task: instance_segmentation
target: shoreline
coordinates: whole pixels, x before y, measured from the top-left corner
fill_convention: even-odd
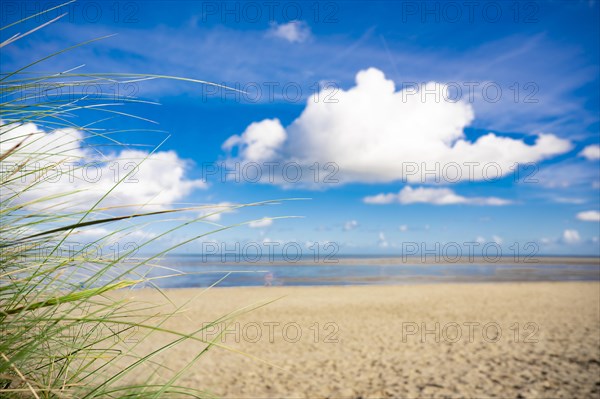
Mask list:
[[[429,281],[425,282],[411,282],[403,284],[395,282],[387,284],[322,284],[292,285],[273,285],[269,286],[263,285],[231,286],[221,286],[217,285],[212,287],[193,286],[173,287],[167,287],[163,288],[159,287],[161,291],[166,292],[173,291],[178,292],[184,290],[234,290],[238,289],[249,290],[263,290],[267,289],[271,290],[304,289],[328,289],[359,288],[394,287],[398,288],[413,287],[421,288],[436,287],[441,285],[456,286],[462,285],[467,286],[474,286],[491,285],[489,286],[502,285],[537,284],[592,284],[596,283],[600,284],[600,280],[558,280],[554,281],[542,280],[523,280],[515,281],[511,280],[485,281],[445,281],[433,282]],[[142,287],[140,288],[133,288],[134,291],[154,290],[155,288]]]

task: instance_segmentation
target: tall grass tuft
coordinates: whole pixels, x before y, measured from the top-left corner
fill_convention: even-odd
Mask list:
[[[81,89],[91,85],[115,85],[160,78],[175,79],[203,84],[211,83],[192,79],[143,74],[87,74],[74,70],[51,74],[30,73],[32,67],[73,48],[90,44],[92,40],[46,56],[17,70],[0,74],[1,109],[0,116],[0,160],[2,164],[0,195],[0,398],[114,398],[211,397],[210,393],[198,389],[179,386],[177,380],[210,348],[221,345],[216,340],[205,342],[200,333],[212,325],[204,325],[191,333],[169,330],[166,323],[183,309],[174,305],[167,312],[155,305],[131,301],[123,291],[142,286],[156,287],[151,270],[164,267],[162,275],[179,276],[180,272],[161,265],[157,260],[170,250],[218,231],[234,227],[209,224],[210,216],[236,208],[269,204],[265,203],[232,205],[207,212],[200,205],[168,209],[158,204],[118,204],[107,202],[130,175],[126,173],[102,192],[81,201],[82,187],[51,193],[47,192],[50,183],[84,167],[76,149],[86,146],[107,162],[110,157],[102,153],[102,146],[87,144],[99,138],[113,145],[123,145],[111,137],[120,132],[97,129],[96,124],[78,125],[76,117],[85,110],[116,116],[136,117],[114,109],[119,104],[100,98],[91,99],[83,93],[75,99],[45,98],[29,93],[60,88]],[[155,359],[173,347],[189,341],[200,343],[202,348],[185,367],[179,370],[169,369]],[[156,242],[193,223],[207,223],[207,230],[146,258],[132,256],[140,249],[152,250]],[[134,331],[139,342],[156,334],[171,337],[167,343],[147,353],[138,350],[139,345],[126,340]],[[112,256],[98,256],[99,251],[112,254],[111,246],[133,236],[142,236],[140,243],[130,248],[122,248]],[[53,143],[46,140],[44,131],[54,131],[72,132],[71,139]],[[147,223],[162,224],[167,217],[168,223],[161,233],[150,236],[139,234]],[[4,48],[55,21],[59,17],[24,33],[11,36],[0,44]],[[265,303],[258,303],[225,315],[214,323],[224,323]],[[150,370],[143,381],[131,382],[130,374],[143,367]],[[122,97],[118,103],[145,103],[136,97]],[[0,28],[4,31],[25,22],[30,17]],[[70,244],[74,239],[81,244],[75,249]],[[138,167],[147,160],[136,160]]]

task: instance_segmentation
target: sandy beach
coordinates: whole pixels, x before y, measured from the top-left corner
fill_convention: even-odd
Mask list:
[[[396,286],[299,287],[218,288],[209,290],[186,305],[184,312],[169,320],[164,327],[194,331],[209,322],[246,306],[270,300],[276,301],[235,318],[227,328],[223,322],[206,328],[199,336],[229,347],[234,351],[213,347],[187,373],[181,384],[205,389],[226,398],[419,398],[423,397],[596,398],[600,395],[600,283],[545,283],[443,284]],[[205,345],[187,342],[171,349],[168,356],[159,357],[161,363],[171,367],[183,367],[200,352]],[[166,290],[169,299],[180,305],[200,294],[200,289]],[[150,290],[131,291],[136,299],[156,303],[165,301],[158,292]],[[139,349],[148,350],[167,342],[167,335],[159,335],[141,341]],[[240,351],[257,358],[235,352]]]

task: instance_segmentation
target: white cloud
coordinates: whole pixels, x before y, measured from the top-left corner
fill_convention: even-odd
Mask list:
[[[368,204],[388,204],[396,202],[399,202],[399,194],[389,193],[385,194],[381,193],[373,196],[368,196],[363,198],[363,202],[367,203]]]
[[[582,221],[599,222],[600,220],[600,212],[595,210],[589,210],[591,211],[587,211],[579,212],[577,215],[577,219],[581,220]]]
[[[600,159],[600,145],[589,145],[584,148],[579,154],[580,156],[584,157],[589,160],[596,160]]]
[[[260,228],[267,227],[272,225],[273,221],[272,219],[264,218],[262,219],[253,221],[248,224],[249,227],[252,228]]]
[[[295,20],[284,24],[278,24],[273,22],[269,31],[269,35],[286,40],[291,43],[301,43],[305,41],[310,38],[311,34],[311,30],[307,23],[303,21],[299,21]]]
[[[389,244],[384,233],[383,232],[379,232],[378,239],[378,246],[382,248],[386,248],[390,245]]]
[[[408,231],[408,226],[406,225],[400,225],[399,228],[400,231],[404,232]]]
[[[357,226],[358,228],[358,222],[355,220],[349,220],[351,221],[346,221],[344,224],[344,231],[349,231],[355,229]]]
[[[366,196],[363,201],[368,204],[383,204],[398,203],[403,204],[426,203],[436,205],[452,205],[456,204],[483,205],[499,206],[511,204],[511,201],[504,199],[493,197],[466,197],[456,194],[453,190],[446,188],[430,188],[422,187],[414,188],[406,186],[396,194],[392,193],[383,194],[378,194],[374,196]]]
[[[2,195],[11,195],[10,190],[21,192],[17,200],[21,202],[33,201],[41,198],[56,197],[28,206],[35,208],[54,206],[56,211],[62,208],[77,209],[87,208],[94,204],[110,191],[109,195],[100,202],[100,207],[117,206],[128,206],[139,207],[144,206],[144,210],[154,210],[166,208],[183,198],[196,189],[206,188],[207,184],[202,180],[188,180],[185,175],[190,163],[180,158],[174,151],[166,151],[150,153],[138,150],[124,149],[120,152],[111,154],[101,154],[92,146],[87,146],[83,132],[72,128],[44,131],[31,122],[18,126],[14,125],[4,126],[0,131],[5,148],[11,148],[18,143],[22,143],[18,150],[2,161],[5,169],[23,162],[26,168],[19,172],[23,178],[2,186]],[[27,171],[45,169],[47,173],[26,174]],[[24,190],[28,185],[32,185],[30,189]]]
[[[563,240],[568,244],[574,244],[579,242],[580,240],[580,236],[578,231],[576,230],[570,229],[566,229],[563,233]]]
[[[236,160],[241,162],[260,161],[296,162],[308,169],[317,161],[322,165],[333,161],[339,169],[337,177],[342,182],[389,182],[393,181],[424,182],[437,179],[443,182],[471,180],[492,180],[510,173],[514,164],[540,161],[569,151],[571,143],[552,134],[539,134],[532,146],[521,140],[488,133],[473,141],[467,139],[463,130],[475,119],[471,105],[463,101],[445,101],[441,95],[447,93],[447,87],[434,82],[422,85],[419,92],[411,87],[397,91],[393,81],[387,80],[380,70],[371,67],[356,74],[356,85],[348,90],[339,90],[329,87],[309,98],[301,115],[288,126],[284,128],[278,119],[268,119],[251,124],[241,136],[233,136],[225,142],[224,148],[229,150],[237,146],[239,150]],[[436,91],[439,95],[420,95],[424,91]],[[306,179],[313,178],[313,173],[305,173]]]
[[[492,241],[499,245],[502,245],[503,241],[502,237],[495,235],[492,236]]]
[[[483,237],[482,236],[478,236],[475,240],[475,242],[476,242],[480,244],[486,243],[486,239]]]
[[[222,145],[223,149],[229,151],[236,146],[240,146],[241,150],[239,156],[249,162],[263,162],[270,161],[276,158],[276,150],[283,144],[287,137],[285,130],[278,119],[266,119],[260,122],[255,122],[248,126],[241,136],[235,135],[228,138]]]

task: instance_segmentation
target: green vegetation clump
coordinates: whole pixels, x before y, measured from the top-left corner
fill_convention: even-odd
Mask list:
[[[167,329],[166,322],[185,307],[171,304],[167,313],[156,304],[135,303],[120,291],[144,286],[156,288],[154,279],[180,276],[181,272],[158,265],[157,259],[171,250],[212,233],[233,227],[209,224],[210,216],[236,208],[269,203],[233,205],[207,212],[200,207],[192,207],[144,211],[144,204],[104,205],[105,201],[130,175],[125,174],[95,200],[86,202],[84,207],[73,205],[81,192],[77,189],[48,194],[43,188],[59,173],[70,173],[84,166],[72,149],[87,146],[101,155],[101,147],[89,143],[101,139],[113,145],[123,145],[110,137],[123,132],[97,129],[95,124],[77,125],[76,118],[82,112],[99,112],[109,116],[132,117],[115,109],[116,103],[97,98],[91,99],[83,93],[75,99],[34,95],[29,93],[63,88],[72,93],[89,86],[124,84],[150,79],[165,78],[204,84],[210,83],[192,79],[142,74],[86,74],[77,70],[48,74],[31,73],[31,68],[50,58],[94,41],[90,40],[44,57],[15,71],[1,73],[0,150],[1,173],[0,226],[0,398],[109,398],[210,397],[209,392],[178,386],[177,381],[210,347],[222,345],[215,341],[202,341],[200,332],[212,326],[206,324],[190,334]],[[112,245],[128,235],[143,231],[141,221],[160,222],[176,214],[164,232],[145,238],[136,246],[122,249],[116,256],[89,256]],[[200,342],[202,348],[182,370],[172,370],[155,360],[170,348],[188,341]],[[209,229],[146,258],[133,258],[134,252],[152,249],[157,241],[191,224],[208,223]],[[83,133],[72,140],[51,145],[44,141],[44,132],[31,133],[27,126],[48,130],[67,129]],[[167,343],[147,353],[139,353],[139,343],[157,333],[171,338]],[[68,243],[89,229],[105,232],[73,249]],[[4,48],[55,21],[56,19],[23,33],[12,36],[0,45]],[[214,323],[226,323],[239,315],[265,304],[261,303],[225,315]],[[149,368],[143,381],[133,385],[128,377],[142,367]],[[145,103],[134,97],[119,98],[120,103]],[[164,269],[160,277],[151,277],[151,269],[160,267]],[[34,16],[3,26],[2,31],[22,23]],[[136,343],[127,340],[134,332]]]

